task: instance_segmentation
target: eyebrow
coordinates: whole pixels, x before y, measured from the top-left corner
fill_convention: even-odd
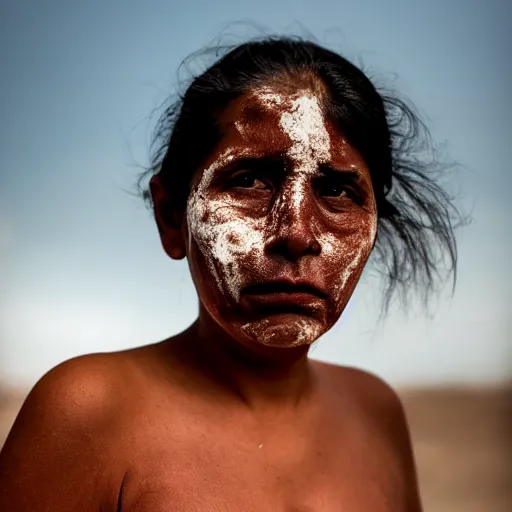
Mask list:
[[[341,174],[348,179],[355,180],[362,178],[363,176],[362,172],[359,169],[355,168],[344,169],[335,167],[329,164],[320,164],[319,169],[320,173],[326,175],[337,175]]]
[[[283,157],[282,153],[276,153],[275,155],[249,156],[236,157],[221,168],[225,171],[229,171],[246,167],[256,170],[262,170],[266,169],[270,166],[282,172],[283,171],[285,159]]]

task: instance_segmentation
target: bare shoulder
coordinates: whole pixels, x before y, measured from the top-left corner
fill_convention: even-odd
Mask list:
[[[95,354],[74,358],[58,365],[43,376],[30,391],[17,417],[0,454],[0,509],[16,511],[61,510],[85,509],[89,506],[98,509],[99,505],[115,498],[109,494],[119,476],[106,448],[110,439],[120,410],[119,403],[123,388],[121,366],[122,357],[116,354]],[[97,474],[97,478],[90,478],[90,474]]]
[[[383,414],[390,419],[394,417],[396,420],[405,421],[405,415],[401,400],[395,389],[388,383],[378,376],[365,370],[316,361],[315,362],[330,378],[340,390],[350,390],[350,395],[357,404],[369,414],[377,414],[381,419]]]
[[[99,353],[76,357],[59,364],[45,374],[34,386],[27,397],[16,420],[15,428],[25,427],[25,418],[30,415],[31,423],[36,419],[57,422],[64,420],[69,427],[76,425],[91,427],[94,422],[101,422],[108,416],[115,412],[112,407],[118,398],[118,393],[122,385],[121,359],[120,353]]]
[[[406,510],[413,512],[421,511],[415,464],[410,434],[405,410],[398,394],[393,387],[379,377],[369,372],[360,369],[321,363],[323,369],[330,377],[335,386],[348,391],[355,409],[358,413],[359,421],[363,430],[373,437],[378,438],[387,448],[400,471],[405,500],[407,504]]]

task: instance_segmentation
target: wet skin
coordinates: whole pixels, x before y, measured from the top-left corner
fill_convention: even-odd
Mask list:
[[[32,389],[0,456],[0,509],[21,512],[88,510],[139,512],[247,511],[251,512],[420,511],[413,459],[404,413],[397,395],[382,381],[364,372],[313,361],[307,357],[310,344],[335,324],[351,295],[376,239],[376,213],[369,171],[360,155],[331,123],[319,116],[311,90],[294,96],[266,88],[235,100],[220,119],[224,137],[194,177],[186,210],[169,218],[169,198],[156,176],[151,183],[157,221],[164,248],[173,259],[187,257],[200,302],[199,319],[183,333],[163,342],[122,352],[84,356],[64,363],[51,371]]]

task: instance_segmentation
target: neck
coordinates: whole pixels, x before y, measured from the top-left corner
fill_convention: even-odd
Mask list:
[[[219,327],[201,306],[198,320],[187,331],[188,346],[194,361],[200,366],[201,373],[212,379],[225,390],[252,410],[262,411],[277,408],[281,411],[295,409],[304,404],[310,396],[315,386],[315,374],[311,363],[308,359],[309,346],[289,348],[280,348],[261,346],[246,346],[233,339]]]

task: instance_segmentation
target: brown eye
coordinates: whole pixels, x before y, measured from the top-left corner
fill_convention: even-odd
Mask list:
[[[322,196],[327,197],[338,197],[342,195],[343,194],[347,194],[347,191],[345,187],[339,184],[327,184],[322,187],[320,191],[319,191]]]
[[[268,188],[266,184],[253,172],[249,171],[245,171],[240,173],[239,173],[233,177],[230,183],[231,187],[240,188],[255,189],[259,189],[263,190]]]
[[[332,176],[326,176],[317,180],[316,186],[317,192],[320,196],[325,197],[331,197],[335,198],[347,196],[353,196],[357,194],[354,191],[347,183],[345,179]]]

